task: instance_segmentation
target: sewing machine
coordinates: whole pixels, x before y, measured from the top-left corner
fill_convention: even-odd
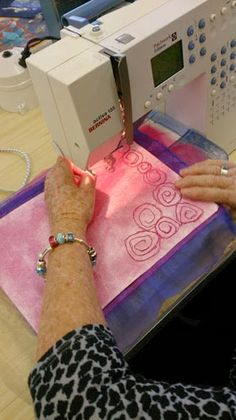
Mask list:
[[[128,143],[133,142],[133,125],[152,110],[156,109],[197,130],[229,152],[236,148],[235,120],[236,112],[236,0],[138,0],[133,3],[126,3],[117,9],[96,19],[79,28],[69,25],[61,31],[61,40],[31,56],[27,61],[29,71],[44,114],[55,143],[61,153],[71,158],[75,164],[83,168],[110,154],[124,136]]]

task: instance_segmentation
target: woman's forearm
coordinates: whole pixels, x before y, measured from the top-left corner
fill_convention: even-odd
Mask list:
[[[93,277],[93,270],[90,259],[85,247],[81,244],[75,242],[61,245],[55,248],[50,252],[48,260],[43,302],[38,339],[37,360],[59,339],[68,332],[84,324],[95,323],[106,324],[104,316],[97,298]],[[72,232],[77,236],[85,240],[85,229],[81,229],[72,223],[65,223],[63,222],[53,227],[53,234],[55,235],[59,232],[65,233]]]

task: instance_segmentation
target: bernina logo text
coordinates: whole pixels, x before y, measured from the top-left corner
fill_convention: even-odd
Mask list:
[[[104,124],[110,119],[111,119],[111,116],[110,115],[106,115],[90,127],[89,128],[88,130],[90,133],[97,129],[98,127]]]
[[[112,115],[111,115],[115,110],[115,106],[113,105],[105,112],[99,115],[93,120],[93,124],[88,128],[89,133],[93,132],[95,130],[99,127],[103,125],[108,121],[111,119]]]
[[[166,47],[166,43],[169,41],[173,42],[177,40],[177,32],[173,32],[175,33],[170,34],[166,37],[162,39],[154,44],[154,51],[155,53],[159,51],[161,49],[165,47]]]

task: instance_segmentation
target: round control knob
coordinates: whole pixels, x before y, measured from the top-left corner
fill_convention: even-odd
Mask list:
[[[171,83],[168,87],[168,91],[171,92],[174,90],[174,85],[172,84]]]
[[[147,100],[144,104],[144,107],[147,109],[151,107],[151,101]]]
[[[220,12],[222,16],[226,15],[227,11],[227,7],[223,6],[225,7],[222,7]]]
[[[233,74],[231,77],[230,75],[230,81],[231,83],[235,82],[236,78],[235,74],[234,76]]]
[[[215,15],[214,13],[210,15],[210,22],[213,22],[211,23],[215,22],[217,15],[216,17],[216,13]]]
[[[101,30],[101,29],[100,25],[96,24],[95,26],[94,24],[91,31],[94,33],[100,32]]]
[[[216,89],[212,89],[211,94],[211,96],[215,96],[217,92],[217,90]]]
[[[163,99],[163,93],[162,92],[158,92],[156,95],[156,99],[159,100]]]

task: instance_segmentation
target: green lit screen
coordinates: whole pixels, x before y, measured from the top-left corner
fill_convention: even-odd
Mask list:
[[[182,45],[182,41],[180,40],[162,52],[151,59],[151,63],[154,83],[155,88],[157,86],[182,69],[183,67],[183,58]]]

